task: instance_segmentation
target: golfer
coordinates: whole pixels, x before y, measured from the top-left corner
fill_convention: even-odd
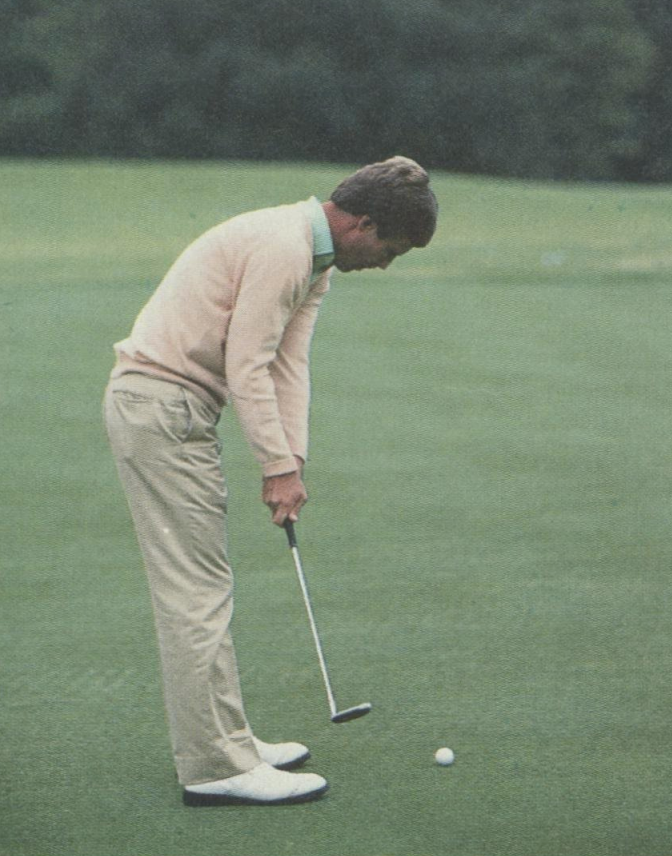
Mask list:
[[[210,229],[181,254],[139,315],[128,338],[115,345],[116,359],[104,400],[106,426],[148,574],[157,631],[169,728],[178,776],[186,805],[294,803],[316,798],[327,790],[327,782],[319,775],[287,772],[309,758],[308,748],[298,743],[264,743],[253,735],[244,712],[230,627],[232,608],[232,572],[227,559],[225,537],[227,496],[216,429],[222,407],[231,400],[263,474],[262,497],[276,525],[297,520],[307,495],[302,476],[308,446],[309,348],[320,303],[328,290],[333,267],[343,272],[386,267],[398,256],[429,243],[436,227],[437,205],[426,172],[411,159],[397,157],[364,167],[343,181],[323,205],[316,199],[245,213]]]

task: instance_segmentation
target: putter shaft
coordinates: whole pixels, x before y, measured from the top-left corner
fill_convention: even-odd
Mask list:
[[[330,709],[332,717],[337,714],[336,706],[332,688],[328,673],[325,659],[314,616],[300,557],[296,543],[291,548],[296,570],[303,596],[316,649]]]
[[[331,721],[335,723],[345,722],[364,715],[371,710],[371,704],[367,703],[338,712],[317,627],[314,616],[305,576],[300,557],[293,523],[288,518],[284,524],[295,565],[318,657],[331,715]]]

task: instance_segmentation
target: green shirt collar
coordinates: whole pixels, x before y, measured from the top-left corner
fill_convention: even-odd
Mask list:
[[[325,213],[318,199],[313,196],[308,200],[310,207],[309,217],[310,215],[313,238],[313,277],[320,275],[333,265],[334,257],[334,246],[328,221]]]

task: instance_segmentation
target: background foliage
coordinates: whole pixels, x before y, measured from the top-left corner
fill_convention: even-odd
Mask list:
[[[430,166],[465,172],[541,178],[672,180],[672,11],[667,0],[445,0],[338,0],[172,0],[4,0],[0,13],[0,154],[216,158],[279,160],[364,161],[396,152],[408,153]]]

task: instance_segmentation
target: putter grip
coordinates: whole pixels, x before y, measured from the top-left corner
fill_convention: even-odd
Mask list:
[[[286,519],[283,525],[284,525],[288,540],[290,549],[298,547],[294,528],[294,524],[290,519]]]

